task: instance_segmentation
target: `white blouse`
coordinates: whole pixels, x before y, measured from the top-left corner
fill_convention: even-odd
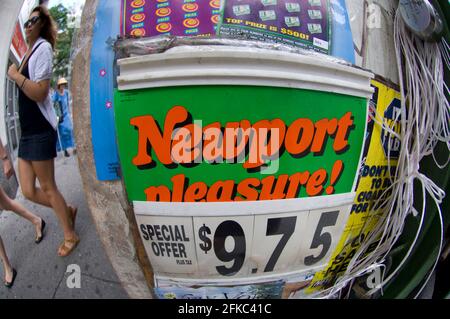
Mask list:
[[[41,43],[43,43],[36,50],[33,54],[29,60],[29,70],[30,80],[35,82],[39,82],[43,80],[50,80],[52,76],[53,62],[53,52],[51,44],[43,38],[39,38],[34,45],[32,51]],[[43,102],[37,102],[41,112],[46,119],[52,126],[56,130],[58,121],[56,114],[51,101],[50,91],[46,98]]]

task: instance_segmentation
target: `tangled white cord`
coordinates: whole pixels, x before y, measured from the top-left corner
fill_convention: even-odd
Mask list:
[[[390,177],[392,183],[375,203],[365,224],[369,226],[373,220],[379,222],[362,243],[358,251],[351,260],[344,274],[337,279],[333,287],[320,292],[313,297],[329,298],[338,294],[341,295],[344,288],[352,285],[356,278],[371,272],[378,267],[383,269],[382,282],[367,293],[371,295],[381,289],[396,276],[414,249],[422,228],[426,214],[427,195],[431,197],[437,207],[440,223],[440,239],[439,252],[427,279],[415,297],[419,296],[432,274],[438,262],[443,243],[443,220],[440,206],[446,194],[430,179],[419,171],[421,159],[431,154],[438,168],[446,167],[450,159],[449,155],[444,163],[439,163],[434,153],[436,146],[439,142],[445,143],[450,151],[450,110],[447,97],[449,90],[444,80],[444,65],[450,69],[450,47],[444,39],[441,43],[431,43],[422,41],[407,30],[398,9],[394,28],[396,55],[400,81],[401,97],[401,111],[395,121],[401,123],[401,133],[397,133],[381,118],[372,115],[373,120],[393,137],[398,138],[401,144],[395,175]],[[403,232],[406,218],[411,214],[416,216],[420,215],[420,222],[411,246],[398,266],[386,277],[385,272],[386,259]],[[418,181],[421,185],[423,201],[421,213],[414,208],[414,181]],[[368,254],[368,248],[376,243],[376,248],[372,253]],[[361,234],[366,233],[369,229],[362,227]],[[382,207],[382,215],[376,212]],[[390,166],[390,158],[388,154],[388,166]],[[385,196],[391,192],[392,196]]]

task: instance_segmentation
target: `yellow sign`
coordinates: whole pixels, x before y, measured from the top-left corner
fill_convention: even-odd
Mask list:
[[[366,138],[359,178],[356,188],[356,196],[347,225],[327,267],[322,271],[316,274],[311,284],[305,292],[313,293],[333,286],[336,280],[347,268],[349,263],[360,247],[362,242],[378,223],[382,213],[382,207],[376,207],[377,199],[385,199],[392,195],[386,190],[391,184],[391,178],[395,173],[400,145],[400,141],[379,123],[383,123],[393,131],[398,133],[400,129],[400,100],[401,96],[399,92],[377,81],[372,81],[375,92],[370,103],[369,112],[372,116],[368,120]],[[376,248],[375,245],[369,248],[369,252]],[[375,116],[376,122],[371,118]]]

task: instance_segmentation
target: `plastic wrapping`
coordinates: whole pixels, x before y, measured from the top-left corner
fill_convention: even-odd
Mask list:
[[[152,38],[121,38],[114,42],[114,47],[117,53],[117,59],[143,55],[162,53],[172,48],[183,46],[185,50],[189,50],[189,46],[228,46],[248,48],[249,54],[254,49],[263,49],[287,52],[299,54],[307,56],[313,56],[331,62],[351,66],[349,62],[339,58],[310,50],[304,49],[283,44],[256,41],[220,38],[206,38],[202,37],[198,38],[170,36],[161,36]]]

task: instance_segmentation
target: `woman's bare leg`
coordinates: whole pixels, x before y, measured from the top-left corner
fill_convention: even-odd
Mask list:
[[[54,170],[54,160],[40,161],[35,161],[31,162],[33,170],[38,178],[42,191],[48,199],[48,201],[55,212],[63,229],[65,240],[79,239],[74,230],[74,226],[72,222],[72,214],[71,210],[67,205],[65,200],[58,189],[55,181]]]
[[[36,174],[32,165],[32,162],[24,160],[19,158],[18,166],[19,170],[19,177],[20,185],[23,194],[27,199],[31,201],[47,207],[52,207],[52,206],[47,196],[42,189],[36,186]]]
[[[36,231],[36,236],[38,237],[42,236],[42,219],[32,213],[23,206],[18,202],[10,198],[4,191],[0,186],[0,208],[6,210],[14,212],[20,216],[26,219],[32,223],[35,227]]]
[[[11,282],[13,275],[12,267],[9,260],[1,237],[0,238],[0,257],[3,263],[5,277],[4,277],[6,282]]]

